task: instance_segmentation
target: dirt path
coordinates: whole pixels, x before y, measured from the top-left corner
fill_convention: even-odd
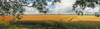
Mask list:
[[[73,17],[67,22],[71,22],[75,17],[78,17],[76,16],[74,17]]]
[[[63,19],[64,22],[70,22],[75,18],[78,16],[73,16],[75,17],[71,17]]]

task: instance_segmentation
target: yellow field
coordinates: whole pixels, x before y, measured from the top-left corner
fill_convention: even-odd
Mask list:
[[[82,16],[72,15],[21,15],[24,17],[20,20],[25,21],[62,21],[66,22],[77,21],[100,21],[100,17],[97,18],[97,17],[90,15],[92,16],[86,15]],[[2,21],[2,17],[0,17],[0,22],[3,23],[9,23],[10,20],[12,20],[12,16],[6,16],[4,21],[3,19]]]

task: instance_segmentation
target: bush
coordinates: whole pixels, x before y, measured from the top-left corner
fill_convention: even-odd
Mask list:
[[[66,27],[64,23],[65,22],[55,22],[57,21],[52,22],[48,22],[40,21],[41,22],[35,21],[12,21],[14,22],[10,22],[10,24],[17,25],[30,25],[37,26],[38,25],[42,27]]]
[[[4,23],[0,23],[0,25],[6,25]]]
[[[68,23],[64,22],[52,21],[53,22],[40,21],[14,21],[9,23],[12,25],[16,25],[16,27],[20,27],[29,28],[34,28],[39,29],[37,28],[44,29],[97,29],[98,28],[99,29],[100,27],[100,23],[93,23],[81,22],[66,22]]]

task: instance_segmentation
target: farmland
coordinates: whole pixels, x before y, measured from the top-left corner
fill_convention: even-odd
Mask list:
[[[23,21],[59,21],[70,22],[74,22],[83,21],[87,21],[92,22],[90,21],[95,22],[100,22],[100,17],[96,17],[93,15],[86,15],[82,16],[72,15],[21,15],[24,17],[20,20]],[[0,22],[3,23],[9,23],[9,21],[10,21],[14,18],[11,16],[5,16],[4,21],[1,16],[0,18]],[[16,18],[16,20],[17,20],[17,19]]]
[[[100,22],[100,17],[96,17],[93,15],[86,15],[82,16],[72,15],[20,15],[23,16],[21,20],[19,22],[18,19],[15,20],[14,21],[12,16],[5,16],[4,21],[2,17],[0,17],[0,28],[3,29],[14,29],[12,28],[17,29],[60,29],[58,28],[63,29],[92,29],[90,28],[95,29],[99,29],[100,25],[99,26]]]

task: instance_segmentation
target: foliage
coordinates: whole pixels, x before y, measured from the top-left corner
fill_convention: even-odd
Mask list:
[[[23,28],[36,29],[100,29],[100,23],[98,22],[63,22],[53,21],[49,22],[41,21],[11,21],[10,24],[8,24],[0,23],[0,27],[1,29],[14,28]]]
[[[14,19],[15,17],[19,18],[18,19],[21,17],[17,17],[18,16],[22,15],[25,9],[22,8],[22,6],[21,1],[17,0],[14,1],[12,0],[7,1],[9,0],[0,0],[0,4],[1,2],[0,7],[0,14],[4,19],[5,15],[13,15]],[[15,15],[16,15],[16,16],[15,16]]]
[[[1,23],[0,24],[0,29],[6,29],[12,27],[12,26],[7,24]]]
[[[17,27],[29,28],[33,29],[34,28],[39,29],[37,28],[44,29],[97,29],[98,28],[99,29],[100,25],[99,26],[100,23],[90,22],[62,22],[54,21],[50,22],[40,21],[15,21],[10,23],[12,24],[10,25],[15,25]]]
[[[25,10],[23,7],[24,6],[28,6],[29,2],[26,2],[29,0],[0,0],[0,17],[1,15],[4,19],[5,17],[5,15],[13,15],[13,20],[15,20],[15,18],[19,19],[20,21],[21,17],[19,17],[21,14],[22,16]],[[30,7],[38,8],[36,9],[41,13],[47,14],[46,13],[48,12],[49,8],[46,8],[47,4],[47,1],[52,1],[53,5],[55,2],[60,2],[60,0],[34,0],[36,1],[30,0],[33,2],[30,2],[34,4]]]
[[[86,7],[89,7],[94,9],[95,8],[95,4],[99,4],[99,0],[76,0],[75,4],[73,6],[73,10],[74,10],[78,7],[79,7],[83,10],[85,10]]]
[[[76,0],[75,4],[73,5],[73,9],[74,11],[76,7],[77,8],[79,5],[83,10],[87,7],[94,8],[96,3],[97,5],[99,0]]]
[[[49,8],[46,8],[47,4],[48,6],[47,1],[51,1],[54,5],[55,2],[60,2],[60,0],[37,0],[33,2],[34,1],[32,0],[31,0],[32,2],[30,2],[34,4],[31,6],[37,8],[40,13],[44,13],[44,14],[48,12]]]

